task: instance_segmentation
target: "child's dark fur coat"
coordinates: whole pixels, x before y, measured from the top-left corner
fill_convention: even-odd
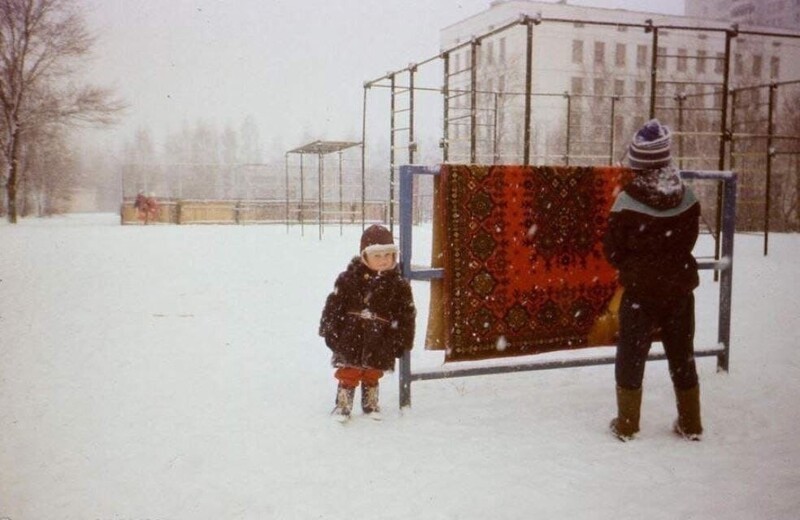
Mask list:
[[[320,322],[319,334],[324,337],[327,345],[333,352],[332,364],[336,367],[349,366],[390,370],[394,370],[395,360],[413,346],[416,312],[410,285],[401,275],[397,266],[390,270],[379,273],[368,268],[359,257],[355,257],[336,280],[334,290],[327,298]]]

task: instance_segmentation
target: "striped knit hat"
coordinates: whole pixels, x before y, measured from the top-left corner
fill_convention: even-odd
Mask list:
[[[664,126],[656,119],[652,119],[634,134],[628,150],[628,163],[631,168],[642,170],[654,170],[671,165],[671,133],[668,127]]]

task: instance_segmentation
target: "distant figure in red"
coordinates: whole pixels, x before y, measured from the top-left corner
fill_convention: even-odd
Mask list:
[[[154,197],[149,197],[140,192],[135,199],[134,207],[137,211],[137,215],[138,219],[144,221],[145,225],[157,216],[158,210],[158,204]]]

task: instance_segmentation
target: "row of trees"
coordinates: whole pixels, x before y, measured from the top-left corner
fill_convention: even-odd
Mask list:
[[[113,123],[124,109],[124,104],[110,90],[96,86],[81,84],[79,75],[94,42],[75,0],[0,0],[0,172],[5,190],[5,208],[10,223],[17,223],[21,190],[44,205],[56,194],[66,193],[64,187],[77,173],[76,162],[67,145],[70,129],[82,125],[105,125]]]

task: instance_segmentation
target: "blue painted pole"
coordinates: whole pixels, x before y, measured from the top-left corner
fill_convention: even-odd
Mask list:
[[[406,279],[410,279],[412,251],[413,180],[413,168],[407,164],[399,167],[400,186],[400,261],[402,274]],[[401,408],[410,406],[410,395],[411,375],[410,354],[407,350],[399,360],[399,399]]]
[[[720,293],[718,335],[718,342],[724,346],[724,352],[718,356],[717,370],[727,372],[729,368],[731,316],[732,304],[733,251],[734,247],[737,178],[734,172],[731,177],[724,182],[724,200],[722,230],[722,259],[725,264],[724,268],[721,272],[720,283]]]

